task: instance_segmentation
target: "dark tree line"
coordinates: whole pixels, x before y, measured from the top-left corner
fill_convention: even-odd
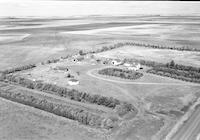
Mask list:
[[[200,49],[196,48],[188,47],[185,46],[181,47],[170,46],[156,45],[144,43],[132,42],[120,42],[113,45],[105,46],[104,46],[101,48],[94,51],[87,52],[90,53],[97,53],[106,51],[111,50],[117,48],[123,47],[126,46],[138,46],[150,48],[163,49],[177,50],[180,51],[200,51]]]
[[[116,120],[113,120],[109,118],[104,117],[100,117],[102,116],[90,112],[84,109],[68,105],[65,105],[61,103],[56,103],[46,99],[42,99],[33,95],[31,95],[24,93],[20,92],[4,91],[0,91],[0,97],[1,97],[20,103],[34,107],[51,113],[68,118],[68,119],[75,120],[85,125],[93,126],[99,128],[111,129],[112,128],[116,125]]]
[[[154,67],[151,69],[147,71],[147,72],[163,76],[165,76],[173,78],[182,80],[191,82],[200,83],[200,75],[199,68],[192,67],[190,66],[186,66],[177,64],[176,65],[174,61],[170,61],[172,62],[165,64],[167,65],[162,66],[158,66]]]
[[[200,49],[188,47],[188,46],[179,47],[171,46],[156,45],[141,43],[128,42],[124,44],[130,45],[141,46],[150,48],[163,49],[168,49],[182,51],[200,51]]]
[[[127,79],[129,79],[134,80],[132,79],[137,79],[143,76],[143,74],[138,72],[127,70],[116,68],[104,68],[106,69],[99,70],[98,73],[104,75],[113,76],[122,78]]]
[[[27,65],[26,65],[14,68],[8,69],[0,72],[3,74],[7,74],[14,73],[20,71],[31,69],[37,66],[34,64],[29,64]]]
[[[191,72],[195,72],[200,73],[200,68],[195,67],[191,66],[187,66],[179,64],[175,64],[175,63],[172,59],[172,61],[166,64],[165,66],[168,68],[179,70],[187,71]]]
[[[29,79],[20,77],[19,76],[9,75],[2,75],[0,78],[1,81],[8,81],[13,83],[18,84],[24,87],[31,89],[35,89],[41,91],[47,92],[48,93],[53,94],[73,100],[80,102],[86,102],[99,105],[106,106],[106,107],[114,109],[117,105],[122,105],[125,103],[121,101],[112,97],[107,97],[99,95],[90,94],[73,89],[69,89],[64,87],[60,87],[56,85],[45,83],[43,83],[39,81],[33,81]],[[132,108],[134,109],[131,111],[135,111],[137,110],[133,107]],[[128,104],[131,106],[133,106],[134,105],[127,103]]]

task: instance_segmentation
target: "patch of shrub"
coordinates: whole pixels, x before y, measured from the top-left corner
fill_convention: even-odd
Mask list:
[[[127,79],[132,79],[130,80],[137,79],[143,76],[143,74],[141,73],[129,70],[127,70],[116,68],[104,68],[106,69],[99,70],[98,73],[104,75],[113,76],[122,78]]]
[[[128,113],[136,110],[135,109],[131,104],[128,104],[125,102],[121,104],[116,106],[115,109],[115,111],[120,115],[118,116],[123,116]]]

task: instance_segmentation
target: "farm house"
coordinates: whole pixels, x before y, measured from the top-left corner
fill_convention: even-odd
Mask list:
[[[128,70],[132,70],[136,71],[140,69],[141,67],[141,65],[139,63],[135,64],[136,63],[131,64],[129,63],[125,63],[124,66],[126,66]]]

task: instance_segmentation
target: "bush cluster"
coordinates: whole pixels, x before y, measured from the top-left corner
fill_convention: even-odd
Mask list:
[[[99,74],[113,76],[122,78],[127,79],[132,79],[130,80],[137,79],[143,76],[143,74],[138,72],[127,70],[116,68],[106,68],[98,71]]]
[[[94,126],[94,127],[110,129],[113,128],[116,123],[117,122],[115,122],[109,118],[102,117],[96,114],[90,112],[84,109],[68,105],[65,105],[61,103],[56,103],[46,99],[42,99],[38,97],[35,97],[34,94],[32,95],[21,93],[23,92],[0,91],[0,97],[1,97],[17,102],[34,107],[51,113],[68,118],[74,120],[75,120],[85,125]]]
[[[119,117],[120,115],[121,117],[130,112],[134,111],[135,109],[131,104],[127,104],[125,101],[123,104],[118,105],[115,107],[115,111],[116,111],[118,115],[119,113]]]
[[[41,63],[43,64],[47,64],[56,63],[61,60],[59,59],[50,59],[52,60],[48,60],[44,62]]]

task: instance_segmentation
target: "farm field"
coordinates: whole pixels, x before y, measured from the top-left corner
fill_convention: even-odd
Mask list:
[[[77,122],[70,121],[69,119],[66,119],[40,110],[17,103],[6,100],[5,100],[1,98],[0,101],[1,106],[0,111],[1,111],[0,122],[1,126],[0,131],[0,139],[5,140],[9,139],[22,140],[33,139],[31,140],[46,139],[54,140],[55,139],[64,140],[67,138],[66,137],[73,140],[94,139],[102,140],[105,139],[105,138],[102,133],[95,132],[94,130],[89,130],[89,129],[79,125]],[[99,137],[100,134],[103,137]],[[79,133],[76,132],[78,131]]]
[[[162,16],[136,16],[114,17],[93,16],[89,17],[82,17],[60,18],[51,18],[53,19],[45,18],[1,18],[0,21],[0,41],[0,56],[1,62],[0,67],[1,69],[19,65],[21,63],[26,64],[30,62],[33,63],[37,63],[44,60],[60,56],[64,56],[78,52],[79,49],[86,50],[91,50],[104,46],[108,46],[114,42],[134,41],[144,43],[157,44],[169,46],[174,46],[178,47],[182,46],[186,46],[194,48],[199,48],[199,29],[198,27],[199,17],[190,17],[184,16],[180,17],[172,16],[174,17]],[[20,34],[23,37],[13,37]]]
[[[126,46],[113,50],[104,52],[97,54],[98,56],[105,57],[110,58],[108,57],[117,58],[122,58],[120,59],[129,58],[133,58],[138,59],[155,61],[156,62],[167,63],[173,60],[179,64],[194,66],[198,67],[200,66],[200,62],[199,55],[200,57],[200,52],[181,51],[172,50],[162,49],[158,49],[148,48],[137,46]]]
[[[159,62],[164,64],[174,60],[176,64],[180,64],[200,68],[200,51],[185,51],[165,49],[158,49],[139,46],[126,46],[100,51],[96,51],[106,47],[114,46],[114,44],[126,42],[135,42],[167,46],[199,48],[200,41],[199,34],[200,36],[199,27],[200,17],[196,16],[192,17],[184,16],[112,16],[91,16],[87,17],[51,18],[0,18],[0,71],[2,75],[0,74],[0,92],[0,122],[0,139],[5,140],[35,140],[40,139],[44,140],[51,139],[94,140],[162,140],[170,131],[177,122],[187,113],[189,109],[200,97],[200,84],[189,82],[153,74],[146,71],[152,68],[141,64],[142,69],[135,70],[143,76],[133,79],[124,78],[99,74],[99,70],[110,68],[129,69],[123,64],[115,65],[110,62],[103,63],[104,60],[111,59],[138,59]],[[11,68],[27,65],[28,64],[37,64],[33,68],[16,71],[4,75],[2,71]],[[63,111],[62,105],[81,109],[79,113],[86,112],[83,116],[76,118],[78,112],[71,112],[72,117]],[[91,126],[87,121],[92,115],[96,115],[103,118],[98,127]],[[34,108],[40,100],[44,101],[44,103],[61,104],[61,107],[56,107],[52,109],[44,105],[43,108]],[[25,100],[26,95],[35,99],[33,104],[20,102],[17,100]],[[93,54],[80,55],[80,51],[85,52],[90,52],[94,51]],[[5,100],[2,95],[7,95],[6,91],[11,97]],[[48,62],[48,61],[58,58],[58,62]],[[56,111],[60,111],[61,115],[56,114]],[[79,121],[84,119],[85,116],[86,122]],[[3,75],[8,77],[2,80]],[[70,55],[73,57],[62,58]],[[109,125],[109,130],[104,126]],[[111,125],[114,121],[117,125]],[[40,83],[45,85],[40,87]],[[37,98],[38,102],[34,102]],[[6,88],[4,84],[8,85]]]
[[[163,126],[168,127],[168,129],[172,128],[172,124],[174,123],[174,119],[177,120],[186,113],[184,109],[191,105],[199,96],[198,93],[200,92],[199,85],[191,83],[160,76],[150,74],[145,72],[145,69],[140,71],[145,75],[140,78],[133,80],[127,80],[109,76],[99,75],[97,71],[104,68],[110,67],[109,65],[97,64],[91,64],[89,60],[85,60],[78,62],[74,62],[71,60],[63,60],[57,63],[41,65],[31,70],[26,71],[15,74],[32,80],[37,80],[49,83],[58,85],[64,87],[75,89],[92,94],[97,94],[109,97],[113,97],[118,99],[132,103],[139,111],[139,114],[134,118],[138,121],[128,122],[131,124],[139,123],[143,128],[133,127],[130,125],[126,126],[126,121],[116,132],[117,136],[121,138],[133,138],[137,135],[144,138],[151,137],[153,138],[155,134],[159,135],[155,137],[162,137],[166,131],[159,131]],[[79,84],[71,87],[68,83],[69,78],[67,78],[68,73],[69,73],[79,80]],[[150,134],[146,135],[145,136],[142,132],[149,127],[146,126],[150,125],[153,126]],[[55,70],[56,67],[64,67],[68,69],[68,72],[60,70],[60,71]],[[139,133],[130,134],[136,131]],[[124,129],[124,132],[121,130]],[[156,119],[154,118],[156,115]],[[153,113],[154,115],[150,114]]]

